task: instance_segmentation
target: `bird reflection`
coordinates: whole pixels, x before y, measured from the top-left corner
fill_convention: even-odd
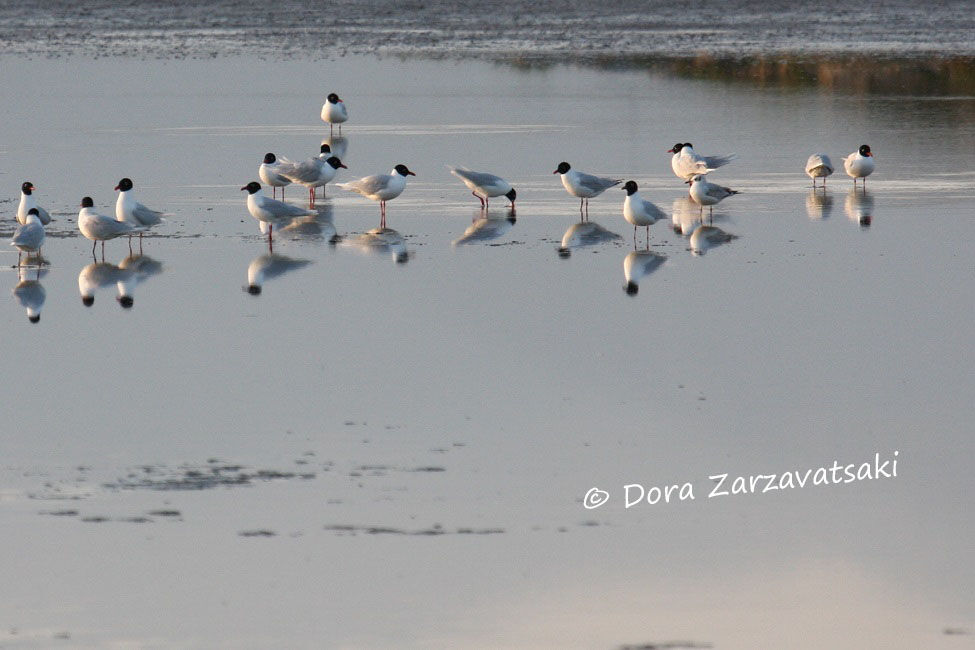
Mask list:
[[[867,193],[865,189],[859,192],[854,187],[846,196],[844,204],[844,210],[849,219],[857,223],[863,227],[871,226],[874,208],[874,199],[872,195]]]
[[[680,236],[689,237],[697,227],[703,223],[703,217],[700,207],[687,196],[684,196],[674,200],[672,207],[672,223],[674,232]]]
[[[334,209],[330,201],[320,202],[313,208],[317,213],[313,215],[301,216],[293,219],[285,225],[280,225],[275,228],[275,233],[279,238],[324,240],[333,243],[337,240],[337,231],[333,221]],[[262,234],[267,235],[269,224],[259,220],[259,227]],[[269,245],[269,249],[273,252],[273,246]]]
[[[690,249],[694,255],[703,255],[709,250],[737,238],[737,236],[726,232],[717,227],[709,225],[700,225],[695,229],[690,238]]]
[[[163,268],[162,263],[146,255],[131,255],[122,260],[118,267],[121,273],[116,283],[119,293],[117,300],[123,308],[131,308],[134,303],[134,297],[133,293],[136,286],[149,278],[162,272]]]
[[[149,278],[162,272],[163,264],[150,256],[140,254],[127,256],[117,265],[106,262],[94,262],[81,269],[78,276],[78,285],[83,304],[90,307],[94,304],[96,291],[115,284],[119,293],[116,298],[121,307],[127,309],[133,307],[135,287]]]
[[[806,208],[807,214],[810,219],[817,220],[828,218],[832,212],[833,204],[833,200],[832,196],[826,193],[825,186],[821,190],[817,189],[810,190],[806,197]]]
[[[40,313],[46,298],[46,293],[39,279],[48,273],[46,269],[22,267],[19,270],[19,281],[12,291],[13,295],[26,311],[28,319],[32,324],[40,321]]]
[[[571,249],[597,245],[606,242],[621,240],[621,236],[606,229],[597,223],[588,221],[574,223],[564,234],[560,246],[557,250],[559,257],[568,258],[571,254]]]
[[[626,284],[623,289],[629,296],[635,296],[638,292],[641,279],[652,273],[664,263],[667,257],[647,250],[633,250],[626,255],[623,262],[623,267]]]
[[[452,242],[453,246],[489,241],[499,238],[509,231],[517,221],[513,211],[506,211],[506,217],[499,213],[489,214],[486,210],[482,209],[476,213],[481,216],[476,217],[465,231],[462,236]]]
[[[284,274],[307,266],[312,261],[304,259],[296,259],[272,253],[261,255],[252,260],[247,268],[248,284],[245,289],[250,295],[259,295],[262,291],[263,284],[266,280],[276,278]]]
[[[106,262],[93,262],[82,269],[78,276],[78,284],[83,304],[90,307],[94,304],[96,291],[105,287],[115,285],[121,281],[123,282],[136,273],[130,269],[122,269],[117,265]]]
[[[343,244],[367,254],[389,254],[394,262],[401,264],[406,263],[409,259],[410,254],[406,247],[405,241],[402,235],[395,230],[388,228],[374,228],[362,234],[343,240]]]
[[[332,155],[337,157],[346,162],[348,147],[348,138],[340,135],[336,136],[331,136],[322,140],[321,144],[325,145],[325,144],[329,145]]]

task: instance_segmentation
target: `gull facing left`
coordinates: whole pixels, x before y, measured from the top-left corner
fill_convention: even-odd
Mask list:
[[[316,211],[304,209],[272,198],[266,197],[263,193],[261,186],[258,182],[252,181],[240,189],[248,192],[247,205],[249,212],[255,219],[268,225],[268,242],[271,243],[274,225],[281,226],[298,217],[316,215]]]

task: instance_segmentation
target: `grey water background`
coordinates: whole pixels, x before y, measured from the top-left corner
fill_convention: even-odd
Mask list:
[[[973,95],[878,93],[675,78],[654,72],[571,66],[515,68],[478,61],[430,61],[351,56],[326,62],[267,60],[246,53],[203,60],[3,58],[2,233],[12,233],[18,186],[29,179],[56,220],[49,230],[42,321],[32,325],[12,293],[0,301],[1,350],[6,369],[0,509],[5,550],[0,631],[3,647],[599,647],[674,642],[690,647],[967,647],[971,642],[971,392]],[[330,187],[319,219],[277,237],[273,253],[310,263],[267,280],[257,298],[244,292],[249,267],[268,251],[240,191],[267,151],[308,158],[328,132],[317,118],[324,94],[334,89],[350,103],[345,180],[407,163],[418,175],[389,207],[389,225],[403,235],[409,262],[395,263],[395,250],[355,245],[379,221],[376,204]],[[623,238],[555,254],[579,211],[551,172],[562,159],[585,171],[637,180],[646,197],[686,220],[685,189],[672,175],[666,150],[679,141],[740,158],[712,177],[743,192],[718,206],[714,224],[739,237],[698,257],[669,223],[652,226],[651,249],[667,259],[627,297],[622,264],[633,248],[616,188],[591,202],[590,219]],[[126,285],[135,306],[122,310],[114,284],[97,290],[92,308],[81,305],[77,278],[93,260],[73,221],[84,194],[110,214],[120,177],[133,177],[140,201],[169,213],[168,222],[142,244],[158,272]],[[708,500],[709,475],[771,473],[888,458],[898,450],[898,478]],[[475,199],[444,168],[445,162],[500,173],[520,191],[516,222],[499,221],[496,239],[453,247],[477,215]],[[870,142],[879,164],[862,197],[839,171],[818,195],[800,170],[809,152],[828,151],[833,161]],[[623,484],[661,485],[693,482],[695,501],[623,508]],[[604,507],[585,511],[581,497],[594,485],[611,493]],[[107,244],[107,261],[118,264],[129,252],[124,241]],[[1,275],[12,290],[19,280],[8,250]],[[307,192],[290,186],[287,197],[302,202]]]

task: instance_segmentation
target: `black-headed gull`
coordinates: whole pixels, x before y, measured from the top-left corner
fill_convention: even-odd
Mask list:
[[[397,164],[389,174],[382,174],[369,176],[353,181],[337,184],[338,187],[355,192],[380,203],[381,213],[381,221],[380,228],[386,228],[386,202],[399,196],[406,187],[407,176],[416,176],[404,164]]]
[[[348,120],[348,112],[344,102],[340,99],[336,93],[330,93],[327,97],[321,112],[321,119],[330,125],[330,134],[335,124],[339,124],[341,134],[341,124]]]
[[[273,239],[273,227],[285,225],[292,220],[298,217],[310,216],[317,214],[315,211],[302,208],[267,197],[263,193],[261,186],[258,182],[252,181],[240,189],[248,192],[247,203],[248,210],[252,216],[259,221],[267,224],[268,243]]]
[[[482,209],[488,207],[490,197],[504,196],[510,200],[512,211],[515,206],[516,192],[507,180],[489,173],[473,171],[464,167],[449,167],[450,172],[463,181],[466,186],[472,190],[472,194],[480,200]]]
[[[40,251],[45,239],[45,232],[44,227],[40,219],[37,208],[31,208],[28,212],[26,216],[25,222],[17,227],[11,240],[10,244],[18,249],[18,268],[20,265],[20,259],[21,253],[27,253],[28,257],[33,253],[39,256]]]
[[[834,172],[834,167],[828,155],[823,153],[817,153],[809,156],[805,168],[805,172],[812,178],[814,187],[816,187],[816,178],[823,178],[823,188],[826,184],[826,178]]]
[[[662,210],[652,203],[642,198],[638,190],[638,184],[631,180],[625,183],[622,189],[627,193],[623,206],[623,215],[626,221],[634,226],[633,236],[634,246],[636,242],[636,231],[638,226],[644,226],[646,230],[646,242],[649,249],[649,226],[663,219],[667,219],[667,215]]]
[[[143,228],[138,231],[141,247],[143,232],[162,221],[162,213],[148,208],[135,200],[132,190],[133,184],[129,178],[122,178],[114,189],[120,192],[116,204],[116,221],[127,223],[136,228]]]
[[[677,177],[687,183],[691,182],[696,175],[704,175],[730,162],[736,158],[736,154],[713,156],[703,156],[696,153],[693,149],[692,143],[678,143],[666,153],[673,153],[671,162],[673,171]]]
[[[347,168],[338,157],[331,155],[330,145],[322,144],[320,156],[301,162],[295,162],[283,157],[280,159],[279,174],[292,182],[304,185],[309,191],[309,205],[314,207],[316,187],[323,187],[333,180],[339,168]]]
[[[624,259],[623,266],[626,283],[624,290],[629,296],[634,296],[638,293],[640,280],[660,267],[667,260],[665,256],[646,250],[635,250],[629,252]]]
[[[24,224],[29,210],[33,208],[37,210],[39,219],[43,225],[49,224],[51,220],[49,213],[44,209],[37,205],[36,198],[33,193],[36,189],[34,185],[28,181],[24,181],[21,187],[21,197],[16,216],[19,223]]]
[[[713,206],[728,197],[740,192],[706,181],[703,175],[697,175],[692,178],[689,193],[690,197],[701,207],[701,212],[703,212],[703,207],[708,206],[710,211],[709,214],[713,215]]]
[[[593,175],[573,170],[568,162],[561,162],[552,174],[560,174],[563,186],[570,195],[580,198],[580,214],[584,214],[582,209],[585,205],[585,214],[588,214],[588,200],[600,194],[609,188],[622,183],[622,179],[612,179]]]
[[[689,242],[691,251],[696,255],[703,255],[710,249],[735,239],[737,236],[726,232],[719,228],[714,226],[702,224],[695,229],[690,238]]]
[[[40,278],[47,273],[39,268],[35,269],[21,268],[19,272],[19,281],[12,291],[13,295],[26,311],[30,323],[37,323],[40,319],[40,313],[46,299],[46,292],[40,282]]]
[[[282,165],[273,152],[265,153],[263,161],[259,168],[258,173],[261,182],[272,187],[272,198],[276,198],[276,188],[282,187],[282,198],[283,200],[284,187],[292,182],[280,173]]]
[[[871,148],[865,144],[859,147],[858,151],[852,153],[844,158],[844,167],[847,174],[853,178],[854,186],[856,186],[857,179],[862,178],[865,189],[865,178],[871,174],[875,168],[875,164]]]
[[[92,255],[95,256],[95,249],[97,242],[102,241],[102,251],[104,259],[104,242],[121,236],[127,236],[144,231],[144,226],[134,226],[129,223],[119,221],[109,216],[100,214],[95,210],[92,198],[87,196],[82,198],[81,207],[78,216],[78,227],[83,236],[93,241]]]

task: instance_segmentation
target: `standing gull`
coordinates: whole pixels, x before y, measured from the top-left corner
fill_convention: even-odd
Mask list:
[[[282,164],[273,153],[265,153],[263,161],[259,168],[258,174],[260,179],[263,183],[272,187],[272,198],[276,198],[276,188],[282,187],[282,200],[285,186],[291,183],[291,180],[285,177],[281,174]]]
[[[321,146],[321,152],[317,157],[301,162],[295,162],[282,157],[280,163],[279,174],[292,182],[301,184],[309,189],[309,206],[315,206],[315,195],[317,187],[323,187],[323,198],[324,196],[324,186],[333,180],[339,168],[347,168],[338,157],[331,155],[330,145],[325,144]]]
[[[701,206],[701,211],[703,214],[703,207],[708,206],[710,211],[709,214],[713,217],[713,206],[728,197],[740,192],[706,181],[703,175],[697,175],[692,179],[689,194],[692,199]]]
[[[672,169],[676,176],[685,182],[690,183],[695,175],[704,175],[730,162],[736,158],[736,154],[716,156],[703,156],[696,153],[693,149],[692,143],[678,143],[666,153],[672,153]]]
[[[875,164],[871,150],[869,146],[865,144],[859,147],[858,151],[852,153],[844,158],[844,167],[847,174],[853,178],[855,188],[858,177],[863,179],[863,186],[865,190],[865,178],[871,174],[874,170]]]
[[[404,164],[397,164],[389,174],[382,174],[369,176],[350,182],[337,184],[338,187],[355,192],[380,203],[381,213],[381,221],[380,228],[386,228],[386,202],[399,196],[406,187],[407,176],[416,176]]]
[[[298,217],[316,215],[315,211],[305,209],[267,197],[263,193],[260,183],[252,181],[240,189],[248,192],[247,205],[250,214],[259,221],[268,225],[268,242],[271,243],[273,234],[273,227],[283,225]]]
[[[805,172],[812,178],[814,189],[816,186],[816,178],[822,178],[824,189],[826,185],[826,178],[834,172],[834,167],[828,155],[821,153],[809,155],[805,168]]]
[[[44,227],[40,219],[37,208],[31,208],[26,215],[25,223],[17,227],[11,240],[10,244],[18,249],[18,268],[20,264],[21,253],[28,253],[28,258],[31,253],[39,255],[41,247],[45,239],[45,232]],[[38,264],[43,263],[40,258]]]
[[[140,233],[144,230],[144,226],[134,226],[129,223],[116,220],[107,215],[103,215],[94,210],[92,198],[85,196],[82,200],[78,218],[78,227],[83,236],[93,241],[92,255],[95,256],[95,249],[97,242],[102,241],[102,251],[104,259],[104,245],[105,241],[126,235],[130,236],[135,233]]]
[[[142,228],[139,230],[140,246],[144,230],[158,224],[162,221],[162,213],[150,209],[136,201],[132,192],[133,184],[129,178],[122,178],[114,189],[120,192],[116,204],[116,220],[130,225],[136,228]]]
[[[649,226],[655,223],[659,220],[666,219],[667,215],[658,207],[640,196],[637,183],[631,180],[626,182],[622,189],[627,193],[623,207],[623,215],[626,221],[634,226],[633,240],[636,246],[636,231],[638,226],[644,226],[646,230],[646,243],[649,250]]]
[[[347,109],[343,101],[334,93],[330,93],[327,97],[321,112],[321,119],[330,125],[330,134],[335,124],[339,124],[341,134],[341,124],[349,119]]]
[[[36,199],[33,194],[36,189],[34,185],[28,181],[24,181],[21,187],[21,197],[16,216],[18,222],[22,224],[26,223],[28,212],[32,209],[36,209],[40,221],[43,225],[50,224],[51,218],[48,212],[37,204]]]
[[[573,170],[568,162],[561,162],[552,174],[560,174],[562,183],[568,193],[573,196],[580,198],[580,214],[583,215],[583,207],[585,207],[585,215],[588,215],[588,200],[600,194],[607,189],[621,183],[622,179],[612,179],[591,175]]]
[[[472,190],[472,194],[480,200],[482,209],[488,207],[490,197],[504,196],[511,201],[511,208],[514,209],[514,202],[516,198],[516,192],[506,180],[498,176],[488,173],[473,171],[464,167],[449,167],[450,172],[461,180],[468,188]]]

